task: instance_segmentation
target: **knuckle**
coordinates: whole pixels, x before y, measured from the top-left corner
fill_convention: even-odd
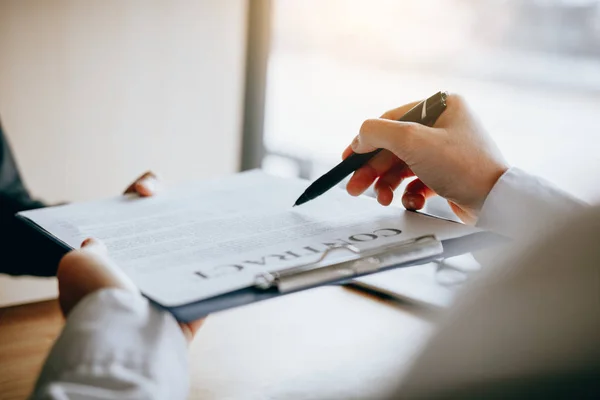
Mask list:
[[[421,136],[420,133],[421,133],[420,129],[422,128],[419,124],[413,123],[406,123],[402,124],[401,131],[402,136],[399,145],[405,152],[410,150],[414,148],[418,143]]]
[[[359,133],[361,135],[367,135],[373,131],[376,127],[378,122],[380,122],[376,119],[366,119],[362,124],[360,128]]]
[[[402,133],[405,137],[406,140],[411,140],[419,133],[419,129],[420,127],[418,124],[414,123],[403,123],[401,127]]]

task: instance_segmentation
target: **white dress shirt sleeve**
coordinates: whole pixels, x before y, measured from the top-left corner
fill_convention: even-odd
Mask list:
[[[495,232],[508,237],[517,239],[529,237],[546,236],[552,229],[560,226],[568,218],[583,210],[586,206],[583,202],[566,193],[550,183],[540,178],[531,175],[517,168],[513,167],[504,173],[490,192],[483,206],[477,222],[478,227]]]
[[[104,289],[87,296],[73,309],[60,336],[53,347],[45,363],[32,395],[32,399],[185,399],[189,389],[189,380],[187,342],[178,324],[171,315],[150,305],[148,301],[138,294],[120,289]]]
[[[442,317],[433,336],[424,346],[404,378],[402,386],[393,398],[422,399],[598,398],[599,386],[598,374],[600,363],[600,278],[598,242],[600,231],[600,207],[587,209],[542,240],[523,242],[522,251],[513,255],[509,263],[483,269],[476,278],[469,281],[457,298],[454,304]]]

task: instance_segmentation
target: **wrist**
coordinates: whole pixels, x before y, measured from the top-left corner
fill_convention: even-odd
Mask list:
[[[475,186],[479,189],[473,194],[475,194],[471,199],[465,202],[457,202],[455,203],[461,210],[454,210],[457,215],[466,223],[471,224],[475,224],[477,221],[485,203],[490,193],[501,177],[511,168],[505,164],[498,164],[489,169],[487,173],[479,175],[479,183]]]
[[[483,182],[483,188],[482,195],[478,204],[477,211],[478,216],[484,204],[490,193],[494,187],[498,182],[503,175],[509,170],[510,166],[506,164],[499,164],[492,168],[488,174],[486,174],[486,178]]]

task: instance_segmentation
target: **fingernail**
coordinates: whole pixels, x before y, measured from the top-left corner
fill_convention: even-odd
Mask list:
[[[413,195],[407,194],[405,194],[402,199],[403,204],[406,209],[409,210],[416,210],[416,203],[413,197]]]
[[[425,198],[420,194],[405,194],[403,198],[403,203],[406,209],[411,210],[417,210],[424,206],[425,200]],[[417,197],[419,200],[419,202],[416,201]]]
[[[351,148],[354,150],[356,150],[357,149],[359,144],[359,139],[357,135],[353,140],[351,144]]]
[[[98,253],[107,253],[108,251],[107,247],[106,246],[103,241],[100,240],[95,238],[88,238],[83,241],[81,245],[81,249],[85,249],[86,251],[90,251]]]
[[[139,180],[139,184],[143,186],[148,192],[154,193],[156,190],[156,180],[153,178],[147,178],[140,181]]]

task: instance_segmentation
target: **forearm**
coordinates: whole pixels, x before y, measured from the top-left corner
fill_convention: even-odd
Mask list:
[[[0,261],[0,273],[6,273],[16,275],[27,275],[50,276],[55,275],[58,262],[62,253],[61,249],[50,241],[37,234],[15,218],[15,213],[26,210],[44,207],[43,203],[36,200],[31,197],[21,178],[9,145],[0,126],[0,253],[2,257]]]
[[[171,315],[152,307],[141,295],[118,289],[105,289],[87,296],[71,312],[62,333],[48,356],[31,398],[38,399],[92,398],[153,399],[184,399],[188,393],[189,379],[186,341],[177,323]]]
[[[13,275],[55,276],[59,259],[64,252],[60,247],[28,227],[15,217],[15,213],[24,210],[43,207],[43,203],[33,200],[25,193],[2,193],[0,197],[0,251],[2,258],[0,265],[0,273],[7,273]]]

